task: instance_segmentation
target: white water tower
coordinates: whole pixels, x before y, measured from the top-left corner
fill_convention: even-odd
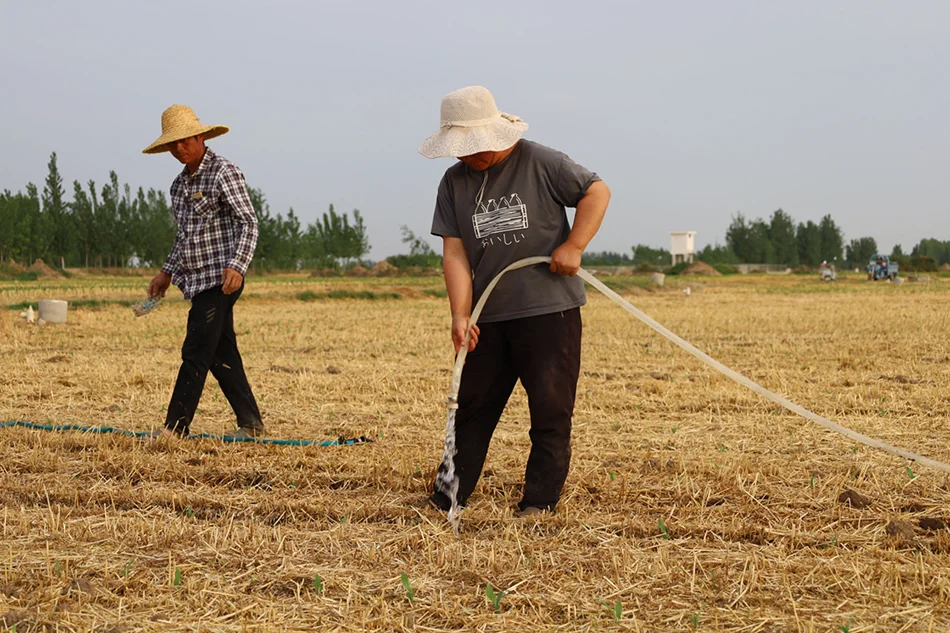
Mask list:
[[[672,266],[684,262],[692,263],[694,261],[695,249],[695,231],[682,231],[678,232],[670,232],[670,251],[672,259]]]

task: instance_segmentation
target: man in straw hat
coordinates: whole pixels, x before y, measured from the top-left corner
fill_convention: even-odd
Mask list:
[[[231,439],[250,439],[263,434],[263,425],[257,403],[246,377],[233,326],[233,307],[244,289],[244,277],[252,259],[258,236],[258,224],[242,172],[233,164],[205,147],[205,140],[226,134],[228,127],[203,125],[190,107],[174,104],[162,113],[162,135],[142,152],[148,154],[170,152],[184,167],[171,184],[171,199],[178,229],[172,248],[160,272],[152,279],[147,290],[149,298],[163,297],[172,281],[191,303],[180,368],[166,416],[165,426],[151,434],[155,438],[188,434],[209,370],[215,377],[237,417],[238,430],[224,437]]]
[[[492,435],[518,378],[529,396],[531,442],[519,515],[530,516],[555,509],[567,476],[571,454],[570,435],[580,361],[581,331],[580,307],[586,302],[583,281],[576,276],[582,253],[601,225],[611,193],[598,176],[558,151],[521,138],[529,126],[519,118],[499,111],[489,90],[476,85],[452,92],[441,101],[441,130],[425,140],[419,152],[428,158],[451,157],[460,159],[444,173],[438,191],[431,232],[443,238],[444,272],[452,315],[451,335],[457,353],[463,343],[472,309],[490,281],[509,264],[528,256],[551,255],[551,267],[533,266],[508,273],[495,288],[471,336],[458,399],[455,468],[458,478],[458,502],[463,505],[474,489],[481,472]],[[430,503],[446,511],[451,503],[437,481]],[[577,208],[572,228],[565,207]]]

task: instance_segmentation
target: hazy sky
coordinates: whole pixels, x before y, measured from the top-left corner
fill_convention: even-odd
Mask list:
[[[897,241],[907,248],[923,237],[950,238],[950,3],[945,0],[746,2],[513,1],[283,2],[218,1],[165,2],[33,0],[0,2],[0,188],[19,189],[44,179],[49,153],[56,150],[69,191],[73,180],[103,182],[112,168],[130,185],[166,189],[181,166],[169,155],[145,156],[140,151],[160,134],[160,112],[175,102],[192,106],[204,123],[231,125],[231,133],[209,144],[242,168],[250,184],[264,190],[274,214],[293,207],[305,224],[334,204],[339,211],[359,208],[367,220],[374,259],[405,250],[399,239],[400,224],[428,236],[437,183],[451,159],[429,161],[416,153],[422,139],[438,128],[440,99],[451,90],[476,83],[489,87],[501,108],[530,123],[527,137],[565,152],[603,177],[614,193],[605,223],[589,249],[627,251],[635,242],[669,247],[669,230],[696,230],[698,244],[722,240],[732,213],[766,217],[779,206],[801,221],[832,213],[849,239],[871,234],[886,251]]]

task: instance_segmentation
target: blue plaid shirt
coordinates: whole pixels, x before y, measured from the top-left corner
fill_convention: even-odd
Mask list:
[[[171,188],[171,199],[178,229],[173,246],[161,270],[171,274],[173,283],[181,289],[186,299],[190,300],[199,293],[222,284],[222,270],[230,267],[245,276],[253,256],[258,237],[258,222],[247,189],[244,176],[237,166],[207,149],[195,174],[191,174],[186,166],[173,182]]]

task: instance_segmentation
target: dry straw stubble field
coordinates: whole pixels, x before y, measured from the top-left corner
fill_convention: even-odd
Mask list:
[[[440,513],[415,506],[424,497],[440,455],[451,358],[446,304],[439,279],[320,280],[252,277],[235,313],[240,346],[272,438],[372,437],[373,443],[338,448],[230,445],[208,440],[145,445],[123,436],[0,429],[0,630],[33,631],[517,630],[744,631],[946,631],[950,626],[950,493],[947,476],[851,443],[784,412],[706,368],[597,295],[585,307],[584,355],[576,413],[572,469],[558,513],[533,522],[513,518],[527,450],[527,399],[518,387],[494,440],[484,475],[456,537]],[[644,290],[624,278],[609,279],[649,314],[718,359],[804,406],[859,431],[943,461],[950,461],[947,390],[950,369],[945,280],[894,287],[851,278],[823,286],[812,277],[747,277],[671,280],[663,290]],[[177,366],[188,304],[175,298],[137,320],[126,305],[145,288],[141,279],[87,278],[62,281],[0,284],[0,307],[51,296],[76,301],[64,326],[29,327],[14,309],[0,311],[0,419],[149,429],[160,423]],[[230,410],[210,379],[193,431],[219,433],[231,427]]]

